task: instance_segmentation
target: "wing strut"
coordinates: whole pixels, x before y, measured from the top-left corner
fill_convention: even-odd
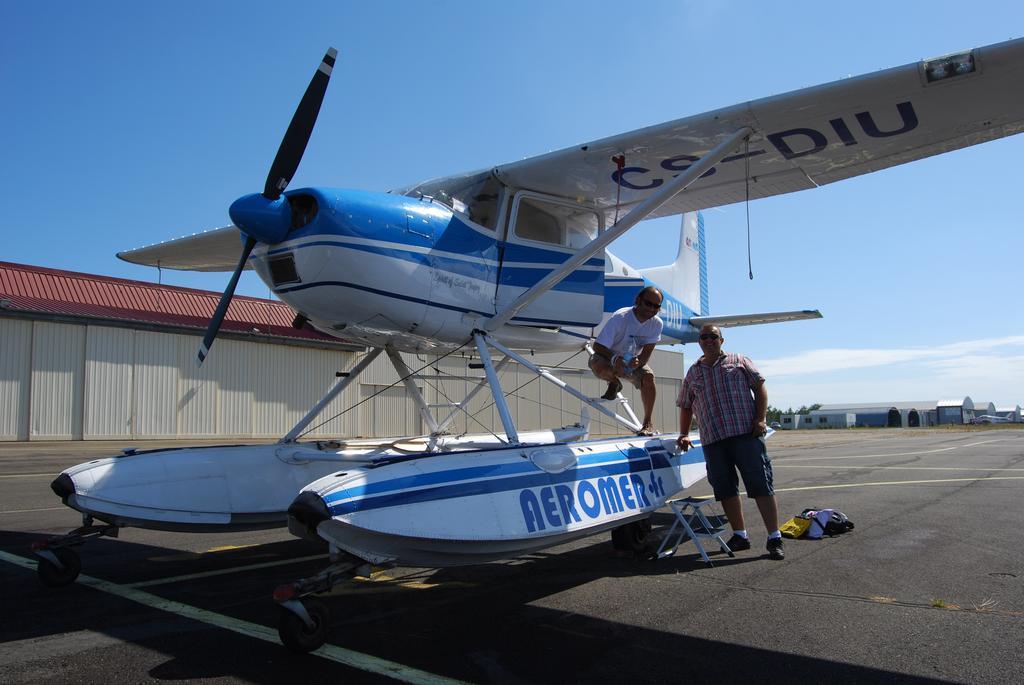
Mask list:
[[[431,412],[419,389],[415,385],[414,374],[405,363],[400,354],[396,349],[388,344],[386,351],[407,391],[417,405],[420,415],[430,430],[430,434],[435,436],[439,431],[439,426]]]
[[[514,445],[519,444],[519,439],[515,424],[500,385],[500,381],[491,359],[487,346],[488,341],[480,331],[474,331],[473,338],[485,372],[499,415],[503,425],[508,443]],[[510,356],[506,351],[506,356]]]
[[[307,414],[282,438],[278,442],[282,444],[295,442],[303,430],[321,411],[365,370],[376,357],[382,352],[382,348],[373,348],[331,388],[325,396],[311,408]]]
[[[691,166],[686,172],[679,175],[630,211],[621,219],[540,281],[525,291],[514,301],[484,325],[484,330],[492,332],[504,325],[521,310],[557,284],[593,256],[604,250],[606,246],[681,192],[735,149],[739,141],[749,136],[753,131],[748,127],[743,127],[733,133]]]
[[[604,405],[602,400],[591,398],[586,396],[544,369],[537,366],[521,355],[516,353],[494,340],[489,336],[484,336],[477,332],[473,336],[477,340],[478,348],[482,346],[486,352],[486,345],[489,345],[537,375],[554,384],[567,393],[573,396],[633,431],[638,430],[641,426],[628,404],[626,406],[631,419],[624,418]],[[500,386],[495,394],[496,402],[501,393]],[[499,413],[502,411],[499,402]]]

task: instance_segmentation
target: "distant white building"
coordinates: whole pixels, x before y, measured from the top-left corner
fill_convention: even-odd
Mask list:
[[[810,427],[810,415],[794,414],[785,414],[780,417],[780,423],[783,430],[805,429]]]
[[[804,423],[806,428],[824,429],[841,428],[850,428],[857,426],[857,414],[848,412],[840,413],[823,413],[818,410],[811,412]]]

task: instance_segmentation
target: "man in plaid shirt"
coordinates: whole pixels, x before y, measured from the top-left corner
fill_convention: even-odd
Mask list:
[[[724,338],[717,326],[703,326],[698,341],[704,355],[687,371],[677,402],[680,409],[680,434],[677,444],[685,452],[693,444],[688,436],[694,412],[697,416],[709,481],[713,489],[716,500],[720,501],[734,533],[727,543],[732,551],[748,550],[751,546],[745,526],[738,486],[737,469],[742,477],[748,496],[755,500],[769,535],[766,548],[771,559],[780,560],[785,556],[778,520],[777,502],[774,495],[772,469],[763,438],[767,431],[765,420],[768,400],[763,377],[750,359],[742,355],[722,352]]]

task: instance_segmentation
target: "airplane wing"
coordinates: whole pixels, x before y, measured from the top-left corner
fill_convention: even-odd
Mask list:
[[[626,210],[638,205],[726,139],[749,127],[753,134],[694,183],[643,218],[665,216],[806,189],[1007,136],[1024,131],[1024,39],[1018,39],[744,103],[594,141],[495,167],[492,173],[511,187],[563,197],[605,211],[609,220],[617,205]],[[233,226],[119,254],[126,261],[177,269],[231,272],[240,252],[238,229]],[[484,172],[448,176],[392,192],[447,196],[467,205]]]
[[[712,316],[692,317],[688,323],[698,328],[707,325],[717,326],[721,328],[772,323],[799,320],[822,318],[822,314],[817,310],[798,310],[796,311],[760,313],[754,314]]]
[[[742,201],[748,195],[752,199],[807,189],[1024,131],[1024,39],[1018,39],[753,101],[625,133],[496,167],[493,172],[509,186],[555,195],[608,210],[614,206],[621,185],[621,205],[627,208],[642,201],[734,132],[746,126],[754,131],[749,141],[650,216],[664,216]],[[431,181],[434,188],[452,187],[453,196],[464,181],[465,174]],[[621,170],[612,159],[624,155]]]
[[[149,266],[157,266],[170,269],[200,271],[233,271],[238,263],[242,249],[242,239],[239,229],[233,225],[223,227],[145,247],[120,252],[116,255],[124,261]],[[246,269],[253,268],[247,264]]]

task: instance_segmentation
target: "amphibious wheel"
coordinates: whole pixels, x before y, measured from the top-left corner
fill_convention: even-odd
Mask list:
[[[45,557],[40,557],[37,567],[37,574],[40,582],[48,587],[62,587],[71,583],[79,576],[81,569],[81,561],[76,552],[67,548],[57,548],[50,551],[60,564],[60,567]]]
[[[307,653],[316,650],[326,642],[329,626],[329,613],[327,607],[321,602],[314,600],[307,600],[299,603],[304,607],[312,622],[312,626],[307,626],[301,617],[288,608],[281,607],[279,616],[278,629],[279,637],[286,648],[297,653]]]
[[[640,553],[645,549],[646,543],[652,531],[652,525],[650,519],[643,519],[612,529],[612,540],[613,546],[616,550]]]

